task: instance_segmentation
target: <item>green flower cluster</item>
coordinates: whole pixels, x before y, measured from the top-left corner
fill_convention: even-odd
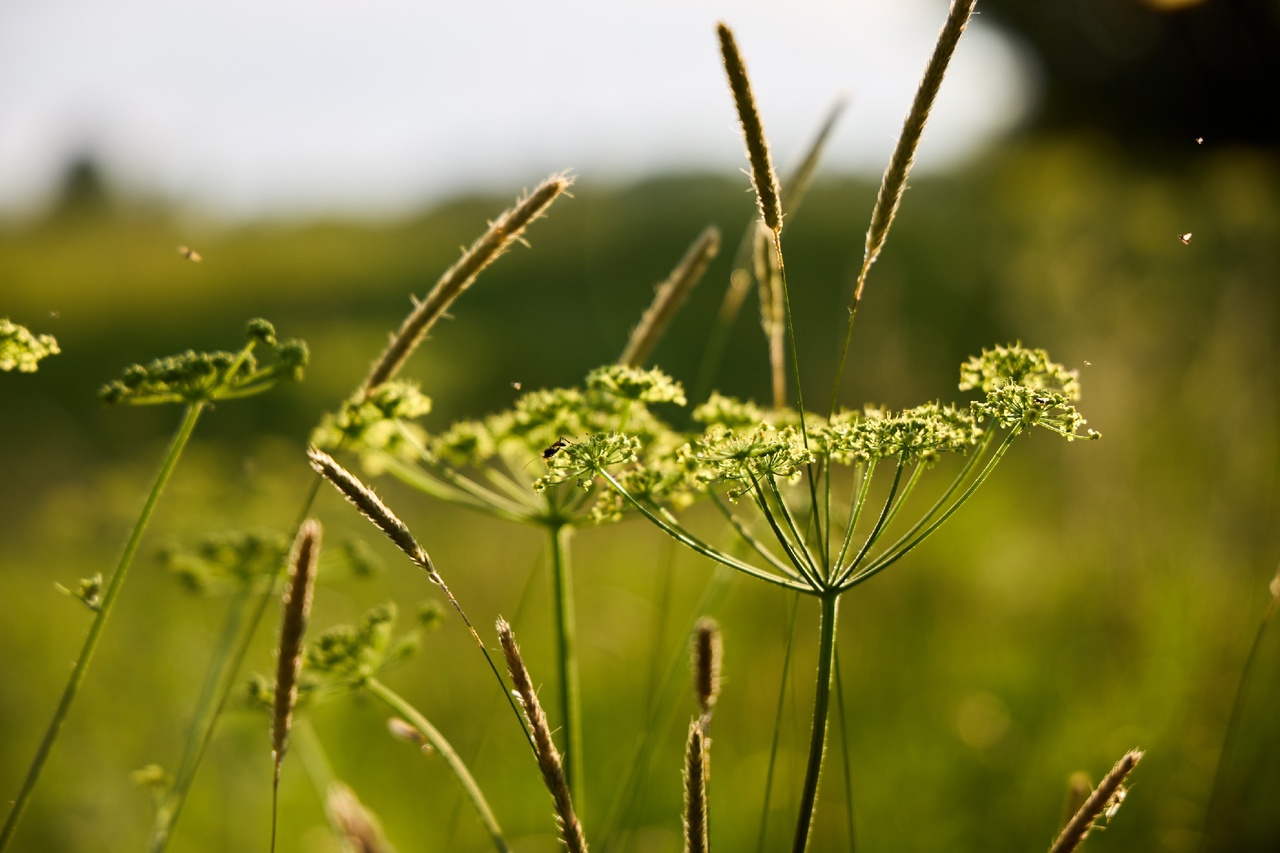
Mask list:
[[[398,636],[394,633],[399,609],[390,600],[367,611],[357,623],[333,626],[305,644],[304,660],[299,681],[299,702],[313,701],[363,686],[369,679],[379,677],[412,657],[420,645],[420,631],[416,628]],[[274,701],[274,683],[260,673],[249,680],[247,687],[249,703],[270,709]],[[419,626],[430,627],[439,616],[439,607],[425,602],[419,614]]]
[[[104,386],[98,395],[107,404],[151,405],[176,402],[190,404],[246,397],[265,391],[281,380],[299,381],[310,358],[306,344],[299,340],[277,341],[272,324],[257,318],[248,324],[249,344],[237,353],[221,351],[203,352],[188,351],[126,368],[122,377]],[[252,351],[258,345],[271,349],[275,363],[261,367]]]
[[[220,594],[233,591],[262,578],[275,578],[286,571],[285,558],[290,548],[290,537],[279,531],[267,530],[211,532],[189,546],[178,542],[171,542],[163,546],[158,555],[162,566],[175,575],[184,588],[198,594]],[[348,539],[325,549],[321,555],[322,577],[333,578],[336,569],[344,568],[355,577],[369,577],[380,569],[380,560],[364,540]]]
[[[1071,404],[1080,398],[1078,374],[1050,361],[1044,349],[1030,349],[1016,345],[1008,347],[996,347],[968,360],[961,368],[961,390],[979,389],[986,393],[986,399],[973,407],[981,415],[1006,428],[1017,429],[1028,426],[1040,426],[1071,440],[1079,438],[1096,439],[1100,435],[1091,429],[1081,436],[1079,430],[1087,423]]]
[[[312,443],[322,448],[332,450],[342,446],[360,452],[369,467],[379,469],[377,460],[384,455],[410,462],[420,451],[424,436],[423,430],[410,422],[429,414],[432,406],[430,398],[423,394],[415,383],[397,380],[385,383],[366,394],[359,393],[345,401],[336,413],[326,414],[312,434]]]
[[[26,328],[12,322],[7,318],[0,318],[0,371],[35,372],[38,368],[38,362],[46,357],[60,352],[57,342],[53,336],[46,334],[35,335]]]
[[[184,588],[197,593],[219,592],[235,588],[260,577],[273,577],[279,573],[290,546],[290,537],[278,531],[255,530],[213,533],[203,536],[193,546],[187,547],[174,541],[162,547],[159,554],[160,563],[177,578]]]
[[[600,521],[616,518],[620,502],[615,494],[594,489],[596,469],[635,463],[640,445],[662,445],[675,433],[648,408],[655,404],[686,404],[682,387],[660,371],[614,365],[593,370],[581,388],[540,389],[523,394],[509,409],[481,419],[457,422],[439,434],[430,434],[412,420],[427,414],[431,403],[410,383],[391,382],[377,388],[366,398],[352,398],[336,413],[325,418],[312,437],[317,446],[330,450],[341,448],[357,453],[370,473],[386,471],[435,496],[517,520]],[[579,493],[552,488],[575,479]],[[604,502],[591,503],[592,491]]]

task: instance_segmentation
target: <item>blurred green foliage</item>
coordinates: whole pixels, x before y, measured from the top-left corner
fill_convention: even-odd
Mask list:
[[[1148,749],[1125,807],[1088,849],[1195,851],[1234,689],[1280,555],[1277,519],[1280,471],[1280,166],[1272,155],[1217,148],[1162,160],[1132,157],[1096,137],[1033,140],[913,186],[860,308],[844,403],[957,400],[955,365],[985,346],[1020,339],[1081,370],[1082,408],[1104,440],[1067,447],[1042,436],[1020,445],[964,511],[901,565],[847,598],[840,651],[860,848],[868,850],[1037,850],[1052,840],[1070,772],[1084,768],[1096,781],[1128,747]],[[462,199],[401,222],[220,225],[144,207],[115,206],[0,230],[0,315],[57,337],[63,351],[33,375],[0,374],[0,599],[7,604],[0,626],[0,792],[15,792],[87,624],[87,610],[55,591],[109,566],[138,507],[173,412],[102,410],[94,391],[123,365],[237,335],[245,317],[264,315],[313,346],[306,383],[212,412],[164,500],[143,551],[158,557],[164,542],[240,527],[286,530],[311,483],[303,449],[309,429],[358,384],[389,330],[508,198]],[[652,290],[706,223],[719,224],[730,246],[754,213],[743,179],[679,175],[619,188],[584,183],[464,297],[407,369],[434,401],[433,428],[508,405],[518,391],[576,383],[592,367],[615,360]],[[140,563],[17,839],[17,850],[138,849],[150,824],[148,797],[129,773],[154,762],[173,770],[226,601],[188,593],[155,561]],[[655,690],[648,672],[680,655],[712,568],[641,523],[581,532],[576,559],[590,805],[584,821],[592,845]],[[552,849],[550,806],[516,725],[455,618],[387,681],[426,713],[466,757],[519,849]],[[790,598],[737,580],[715,614],[725,629],[725,682],[713,727],[711,837],[727,850],[754,849]],[[378,484],[481,627],[500,613],[513,620],[535,678],[551,689],[548,598],[538,537],[386,484]],[[441,763],[388,736],[379,708],[357,697],[309,711],[335,770],[377,814],[400,849],[485,849],[487,843]],[[788,226],[784,243],[807,397],[826,399],[874,186],[827,177]],[[172,849],[217,850],[262,846],[269,818],[270,762],[267,717],[241,705],[223,719]],[[1276,849],[1280,633],[1266,639],[1245,708],[1212,849]],[[669,712],[639,807],[618,850],[678,850],[682,740],[694,700],[689,690]],[[768,850],[789,838],[807,731],[814,614],[803,604]],[[407,607],[430,593],[427,579],[378,541],[387,570],[372,578],[322,579],[311,624],[320,632],[390,597]],[[691,387],[730,266],[724,253],[654,354],[658,364]],[[323,808],[298,764],[285,763],[281,850],[326,850]],[[748,310],[736,325],[718,390],[763,401],[768,395],[767,346]],[[815,850],[846,849],[839,731],[835,729],[816,822]],[[333,495],[322,493],[315,511],[338,539],[372,533]],[[247,667],[270,669],[270,629]],[[666,572],[673,582],[669,605],[657,598]],[[204,257],[196,264],[174,250],[182,244]]]

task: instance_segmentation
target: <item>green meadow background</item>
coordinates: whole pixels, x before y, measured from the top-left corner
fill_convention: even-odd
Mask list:
[[[844,725],[833,724],[813,850],[849,850],[843,753],[847,751],[859,851],[1045,850],[1059,824],[1068,775],[1084,769],[1095,782],[1127,748],[1147,749],[1122,811],[1086,844],[1095,851],[1195,851],[1243,660],[1266,610],[1280,552],[1277,518],[1280,470],[1280,163],[1248,148],[1185,146],[1135,156],[1098,135],[1060,133],[1023,138],[955,171],[914,181],[860,309],[843,403],[957,401],[958,363],[986,346],[1020,340],[1081,371],[1082,411],[1103,440],[1068,445],[1045,433],[1023,440],[965,509],[904,562],[846,598],[839,642]],[[303,453],[311,426],[353,389],[411,303],[514,196],[458,199],[405,219],[226,225],[101,193],[86,176],[46,218],[0,228],[0,314],[58,338],[63,351],[33,375],[0,374],[0,798],[15,795],[89,622],[87,610],[55,588],[112,567],[179,414],[175,409],[103,409],[94,394],[126,364],[189,348],[237,348],[245,319],[262,315],[311,346],[306,382],[217,407],[206,416],[165,497],[14,845],[21,850],[143,850],[152,806],[129,774],[153,762],[173,771],[228,600],[189,594],[155,559],[163,544],[242,527],[288,530],[312,481]],[[615,187],[582,182],[460,301],[407,368],[436,402],[430,427],[505,407],[523,389],[576,383],[591,367],[614,360],[656,285],[707,223],[721,227],[725,247],[654,356],[693,392],[736,242],[754,212],[745,177],[699,174]],[[681,754],[694,699],[683,678],[687,635],[713,567],[639,520],[575,534],[588,782],[582,818],[594,850],[680,850]],[[450,616],[387,681],[420,707],[468,759],[517,851],[555,850],[550,800],[502,698],[458,620]],[[755,850],[791,598],[739,577],[710,611],[725,630],[725,683],[712,728],[711,827],[717,849]],[[335,770],[377,814],[399,850],[486,850],[489,843],[443,763],[387,736],[383,708],[354,695],[304,709]],[[380,492],[413,528],[476,623],[513,619],[535,679],[554,697],[548,585],[539,536],[378,481]],[[826,175],[789,221],[784,243],[807,401],[826,399],[875,186]],[[267,716],[235,702],[221,723],[178,829],[174,851],[266,849],[271,778]],[[1262,642],[1206,849],[1274,850],[1280,847],[1280,630]],[[327,490],[314,505],[330,543],[364,537],[385,563],[375,578],[321,577],[311,626],[323,630],[387,599],[399,604],[404,628],[433,587]],[[789,844],[806,746],[817,610],[802,601],[766,850]],[[280,850],[332,850],[320,800],[293,752],[283,768]],[[768,393],[767,352],[751,299],[735,327],[715,388],[764,401]],[[651,702],[664,708],[638,799],[609,839],[600,835]],[[271,669],[277,610],[272,606],[242,678]],[[655,689],[654,673],[673,664],[681,678],[671,694]],[[183,243],[202,253],[199,265],[174,252]]]

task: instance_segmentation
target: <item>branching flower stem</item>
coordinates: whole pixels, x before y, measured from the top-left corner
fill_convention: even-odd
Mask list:
[[[62,696],[0,835],[0,851],[6,849],[15,832],[66,717],[82,683],[104,627],[122,587],[124,580],[161,495],[205,407],[202,401],[186,406],[182,420],[174,436],[96,612],[80,654],[69,678]]]
[[[853,564],[842,574],[839,588],[842,592],[864,581],[895,562],[917,546],[936,530],[972,496],[994,469],[1020,432],[1014,429],[1002,442],[987,464],[957,500],[953,503],[935,520],[901,547],[892,549],[876,559],[865,569],[849,577],[858,564]]]
[[[681,527],[673,525],[631,494],[606,470],[598,473],[646,518],[665,532],[703,556],[746,574],[779,586],[804,592],[812,592],[812,588],[808,584],[786,578],[780,578],[721,552],[690,534]]]

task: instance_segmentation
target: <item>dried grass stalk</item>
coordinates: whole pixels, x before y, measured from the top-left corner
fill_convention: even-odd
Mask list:
[[[395,853],[394,848],[387,842],[377,819],[360,801],[354,792],[346,784],[335,782],[329,785],[326,797],[326,810],[331,826],[343,843],[344,849],[356,853]]]
[[[520,700],[526,720],[532,733],[535,753],[545,784],[551,794],[562,839],[569,853],[585,853],[587,846],[582,827],[573,809],[569,788],[564,774],[561,757],[553,741],[549,725],[519,651],[510,626],[505,620],[498,618],[497,629],[510,676]]]
[[[866,237],[864,259],[859,275],[854,298],[855,304],[860,300],[868,271],[880,253],[899,206],[924,128],[953,54],[972,14],[976,0],[953,0],[947,19],[942,28],[881,184]]]
[[[294,543],[290,559],[290,577],[282,598],[282,620],[277,659],[277,668],[271,734],[274,771],[274,780],[278,783],[297,697],[298,681],[302,659],[302,640],[306,629],[313,593],[322,533],[321,525],[316,519],[307,519],[301,526]]]
[[[434,324],[457,298],[471,285],[482,270],[498,258],[515,242],[520,240],[525,228],[540,216],[574,181],[563,173],[551,176],[493,221],[486,232],[443,274],[434,287],[421,302],[417,302],[372,368],[362,387],[362,393],[366,394],[394,377]]]
[[[723,650],[722,636],[718,622],[705,616],[696,623],[691,653],[696,695],[704,724],[708,721],[716,703],[720,689],[721,665]]]
[[[751,170],[752,183],[756,193],[762,220],[775,235],[782,229],[782,214],[779,185],[772,163],[769,149],[744,65],[732,32],[724,23],[718,23],[717,28],[723,62],[743,131]]]
[[[709,849],[709,833],[707,787],[709,779],[709,741],[700,721],[696,720],[691,723],[687,743],[684,776],[684,805],[685,853],[706,853]]]
[[[1123,801],[1125,794],[1123,783],[1144,754],[1139,750],[1131,750],[1122,757],[1066,824],[1050,849],[1050,853],[1069,853],[1077,848],[1087,836],[1099,818],[1103,816],[1110,819]]]
[[[711,261],[718,253],[720,244],[720,231],[711,225],[701,233],[666,280],[659,285],[653,301],[630,336],[626,349],[619,360],[620,364],[633,367],[642,367],[674,316],[695,284],[700,280]]]

